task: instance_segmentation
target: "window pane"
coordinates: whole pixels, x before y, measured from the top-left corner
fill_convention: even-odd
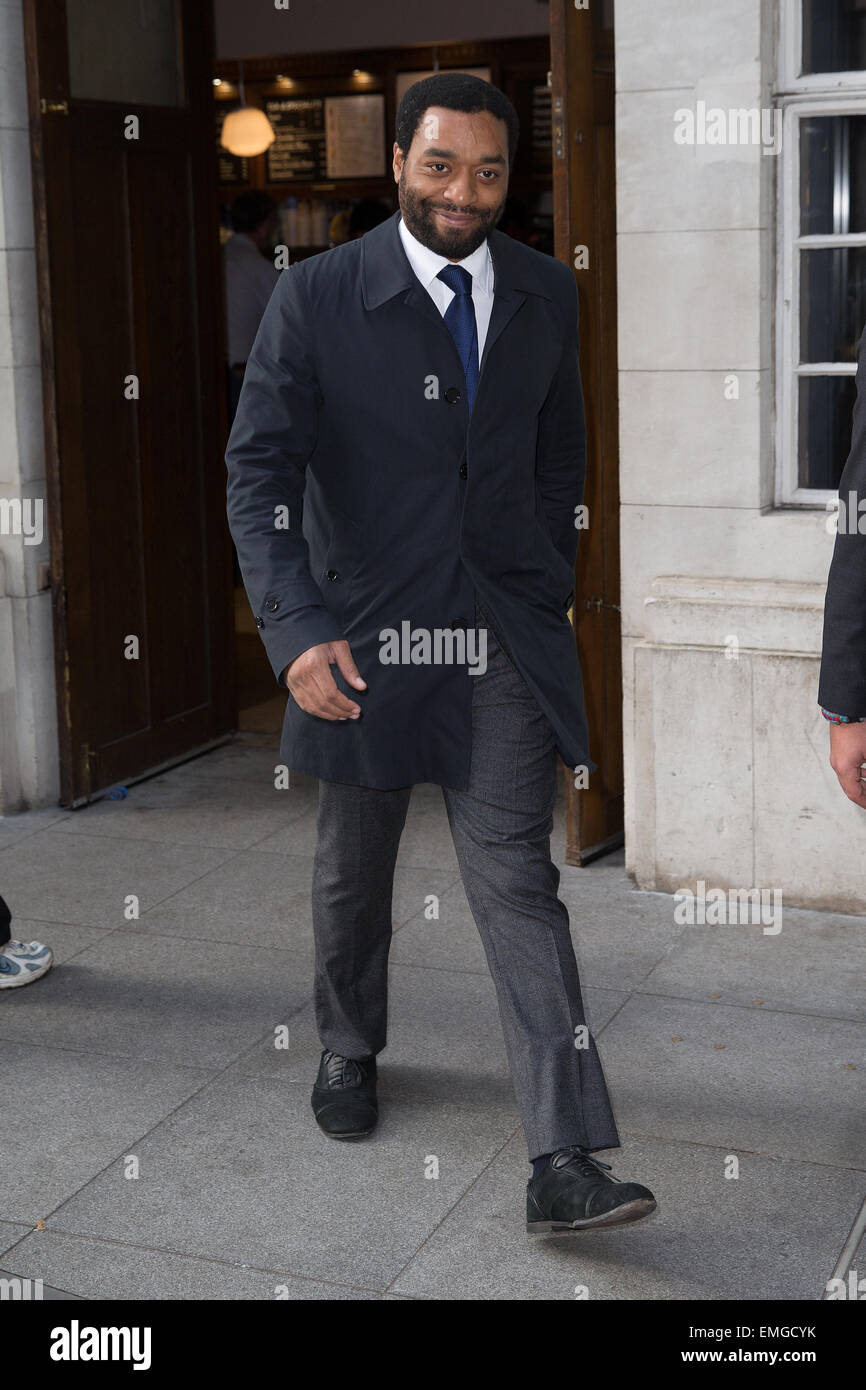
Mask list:
[[[866,321],[866,247],[810,250],[801,253],[800,297],[800,349],[802,362],[846,362],[855,360],[857,342]]]
[[[866,65],[866,12],[860,0],[803,0],[803,19],[802,74],[864,69]]]
[[[836,490],[851,446],[852,415],[855,395],[855,377],[848,376],[799,378],[799,455],[798,478],[800,487]]]
[[[154,105],[182,105],[184,100],[180,67],[177,0],[66,0],[70,87],[71,98]]]
[[[802,118],[800,122],[800,175],[801,235],[859,232],[866,231],[866,114]]]

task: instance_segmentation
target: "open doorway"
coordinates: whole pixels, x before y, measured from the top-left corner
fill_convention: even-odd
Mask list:
[[[536,6],[537,33],[518,38],[468,38],[431,45],[353,49],[328,47],[328,33],[345,33],[343,26],[321,26],[321,48],[310,52],[276,53],[242,61],[217,59],[214,81],[217,130],[241,102],[265,113],[276,135],[270,148],[252,158],[241,158],[220,146],[219,183],[223,241],[230,237],[235,207],[242,226],[248,205],[262,199],[261,214],[273,212],[273,237],[262,241],[261,253],[272,257],[275,236],[293,263],[363,233],[398,207],[390,154],[397,105],[408,85],[436,70],[470,71],[498,85],[515,105],[521,122],[521,140],[500,230],[572,265],[578,281],[581,319],[581,364],[586,402],[588,462],[585,498],[590,522],[581,538],[572,619],[584,674],[592,754],[599,767],[586,786],[578,786],[563,767],[568,862],[580,864],[621,845],[623,827],[621,630],[619,612],[619,550],[613,0],[582,11],[563,0],[550,0],[549,7]],[[238,726],[243,731],[279,739],[286,698],[276,688],[236,567],[234,601]],[[393,6],[393,14],[379,13],[382,29],[398,35],[413,23],[407,10]],[[477,5],[479,27],[490,26],[491,16]],[[238,387],[228,363],[230,397]],[[316,30],[307,30],[306,43],[318,44]]]
[[[244,158],[219,145],[219,191],[227,308],[227,374],[230,418],[243,365],[233,359],[244,349],[251,326],[237,301],[248,283],[250,299],[256,299],[262,272],[255,253],[273,263],[274,242],[285,248],[289,265],[361,235],[397,210],[397,193],[391,169],[391,148],[397,107],[406,87],[435,71],[468,71],[495,83],[509,96],[520,116],[523,138],[509,185],[509,196],[499,229],[548,255],[554,255],[554,210],[551,132],[550,43],[546,31],[521,39],[495,39],[348,51],[326,48],[331,23],[321,25],[323,48],[317,52],[233,61],[217,59],[214,77],[217,131],[241,102],[265,112],[276,134],[272,146],[260,155]],[[235,563],[234,586],[234,641],[236,653],[238,728],[245,732],[279,739],[286,698],[277,688]],[[398,7],[394,6],[393,31],[400,31]]]
[[[477,72],[504,90],[518,111],[523,131],[502,230],[573,266],[580,296],[581,366],[587,415],[589,528],[581,539],[572,619],[584,673],[592,755],[599,768],[579,791],[563,769],[568,862],[580,863],[620,842],[622,833],[621,681],[619,608],[613,0],[577,10],[570,0],[446,3],[436,11],[442,42],[429,43],[429,7],[396,0],[363,14],[347,0],[305,10],[246,12],[225,0],[157,0],[151,5],[24,0],[41,318],[56,683],[62,805],[79,806],[223,741],[236,730],[278,740],[287,698],[275,683],[233,559],[225,512],[225,449],[234,353],[225,340],[223,259],[237,197],[256,194],[273,204],[278,239],[294,262],[362,232],[397,206],[390,157],[396,108],[407,85],[437,68]],[[246,105],[266,112],[276,137],[267,151],[246,156],[221,147],[222,122],[240,102],[242,78]]]

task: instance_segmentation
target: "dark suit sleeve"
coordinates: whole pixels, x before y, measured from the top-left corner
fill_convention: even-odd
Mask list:
[[[582,502],[586,468],[586,442],[584,404],[579,367],[578,304],[577,284],[569,270],[562,278],[568,313],[564,346],[557,372],[540,414],[536,461],[536,478],[540,491],[544,513],[553,543],[573,570],[576,559],[579,533],[575,526],[575,507]]]
[[[310,571],[308,546],[301,527],[306,468],[316,444],[319,397],[311,345],[312,318],[300,278],[295,270],[284,270],[268,302],[249,358],[239,402],[226,453],[228,522],[237,550],[243,581],[270,661],[279,684],[283,670],[309,647],[343,637],[338,622],[325,606],[321,591]],[[287,510],[288,526],[280,526],[282,508]]]
[[[836,538],[825,600],[822,655],[818,696],[818,702],[823,708],[856,718],[866,714],[866,536],[857,529],[861,519],[866,526],[866,512],[860,513],[858,504],[866,497],[866,333],[865,329],[858,343],[857,393],[854,407],[851,449],[839,485],[840,502],[839,531]]]

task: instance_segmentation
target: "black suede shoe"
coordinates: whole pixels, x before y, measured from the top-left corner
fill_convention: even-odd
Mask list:
[[[376,1125],[378,1117],[376,1090],[376,1060],[374,1056],[356,1060],[346,1058],[327,1050],[322,1055],[318,1075],[313,1089],[311,1101],[318,1125],[327,1136],[339,1140],[349,1140],[364,1137],[372,1132]]]
[[[611,1166],[601,1162],[579,1147],[570,1147],[554,1153],[547,1168],[527,1183],[527,1231],[534,1234],[591,1229],[625,1224],[642,1219],[656,1209],[655,1199],[650,1189],[635,1183],[626,1183],[607,1176]]]

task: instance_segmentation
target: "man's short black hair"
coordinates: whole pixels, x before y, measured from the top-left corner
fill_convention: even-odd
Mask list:
[[[421,80],[408,88],[399,105],[396,118],[395,141],[405,156],[408,152],[424,112],[433,106],[469,113],[487,111],[505,122],[508,132],[509,154],[509,168],[513,166],[519,134],[519,121],[516,110],[508,98],[498,88],[474,75],[445,71]]]
[[[249,233],[258,230],[276,210],[276,204],[271,197],[262,191],[251,191],[239,195],[232,203],[230,211],[232,230],[237,233]]]

